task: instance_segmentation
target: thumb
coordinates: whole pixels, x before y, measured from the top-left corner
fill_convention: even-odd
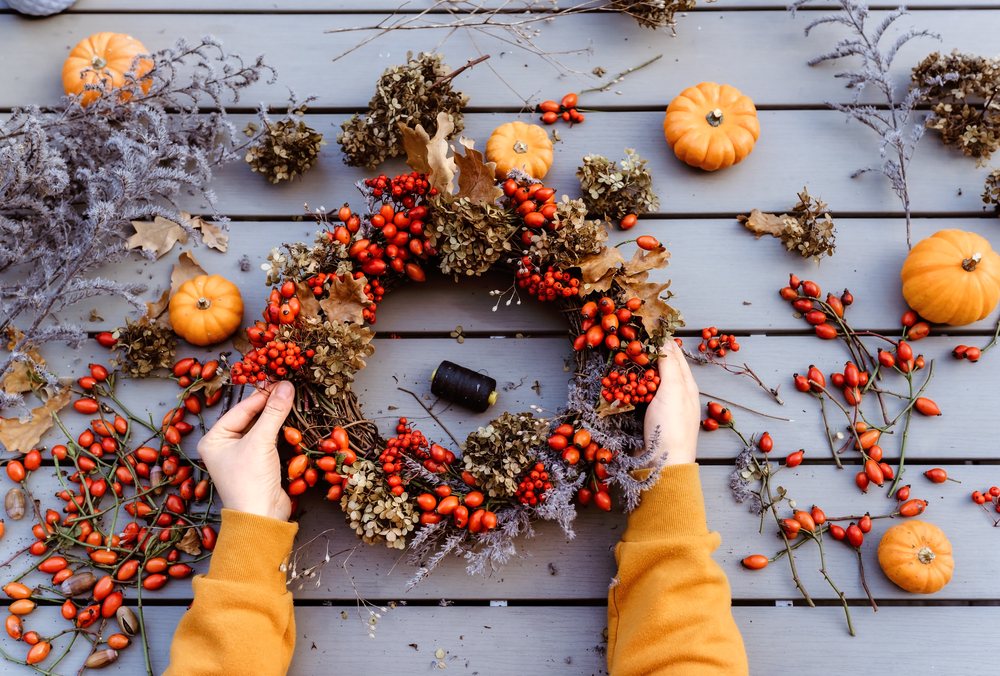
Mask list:
[[[268,444],[273,444],[292,407],[295,392],[292,383],[285,381],[281,381],[271,390],[265,406],[258,419],[248,434],[257,441],[264,441]]]

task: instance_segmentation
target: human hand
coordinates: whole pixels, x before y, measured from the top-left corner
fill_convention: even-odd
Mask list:
[[[240,403],[223,416],[200,441],[197,448],[215,485],[224,507],[256,515],[287,521],[291,512],[290,498],[281,486],[281,465],[276,444],[278,434],[293,404],[294,386],[285,380],[273,386],[269,391],[255,391],[253,395]]]
[[[644,433],[646,449],[651,448],[651,439],[657,435],[657,444],[654,450],[656,456],[651,464],[655,466],[661,457],[665,466],[695,462],[700,412],[699,391],[683,352],[673,340],[669,340],[661,349],[658,364],[660,383],[655,395],[647,409],[644,422]]]

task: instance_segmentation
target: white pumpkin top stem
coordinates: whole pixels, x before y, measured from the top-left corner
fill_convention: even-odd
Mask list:
[[[518,140],[513,146],[514,152],[518,154],[525,154],[528,150],[528,146],[522,141]]]
[[[706,115],[706,119],[709,124],[713,127],[718,127],[722,122],[724,118],[721,109],[716,108],[716,109],[712,111]]]
[[[923,546],[917,553],[917,558],[922,564],[926,565],[930,565],[933,560],[934,560],[936,555],[934,553],[928,546]]]
[[[92,67],[96,69],[102,69],[107,66],[107,62],[104,58],[99,55],[95,54],[92,58]]]
[[[969,258],[963,260],[962,264],[962,268],[967,271],[971,272],[975,270],[978,264],[982,258],[982,254],[977,252]]]
[[[208,310],[211,306],[211,301],[204,297],[199,297],[197,304],[197,308],[200,310]]]

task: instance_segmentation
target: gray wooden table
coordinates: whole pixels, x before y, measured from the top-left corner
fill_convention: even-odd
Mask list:
[[[855,327],[893,332],[904,309],[898,273],[906,252],[900,205],[886,180],[874,175],[851,180],[853,169],[879,160],[872,132],[825,108],[824,101],[849,101],[832,65],[810,68],[805,61],[831,48],[845,34],[827,26],[805,39],[802,29],[814,11],[792,19],[776,0],[722,0],[679,19],[678,37],[640,29],[627,17],[585,15],[542,24],[537,42],[572,69],[586,73],[599,66],[613,74],[662,52],[664,59],[605,92],[583,96],[588,121],[571,129],[563,126],[547,183],[575,197],[578,159],[591,151],[617,159],[627,145],[649,160],[662,211],[639,221],[636,234],[655,234],[674,253],[670,267],[652,277],[671,280],[687,322],[686,337],[711,324],[739,336],[743,357],[770,386],[781,383],[786,405],[778,408],[756,385],[712,367],[695,369],[701,390],[795,421],[779,423],[736,412],[744,431],[770,431],[780,453],[806,447],[809,460],[781,482],[801,505],[820,504],[829,513],[885,512],[889,503],[877,491],[861,497],[851,479],[855,465],[840,473],[829,458],[816,403],[790,386],[791,373],[815,363],[830,373],[848,357],[843,345],[817,342],[776,293],[790,270],[831,290],[849,287],[858,301],[849,311]],[[859,637],[849,638],[838,603],[821,579],[817,558],[801,549],[800,571],[819,608],[805,608],[783,564],[752,574],[738,565],[744,555],[776,549],[772,535],[758,536],[756,518],[732,501],[727,486],[736,438],[721,432],[702,436],[699,453],[710,527],[723,535],[716,559],[730,577],[734,609],[754,674],[982,672],[993,656],[988,629],[1000,619],[995,530],[967,496],[972,489],[1000,483],[1000,457],[988,419],[998,402],[996,354],[975,365],[951,360],[947,353],[958,343],[986,344],[997,319],[997,312],[980,323],[936,334],[917,345],[926,357],[939,360],[930,393],[946,413],[942,419],[915,418],[907,458],[913,494],[931,501],[924,518],[946,529],[958,561],[952,583],[930,598],[914,598],[896,587],[879,572],[874,547],[885,526],[878,521],[864,550],[870,585],[881,609],[873,615],[858,581],[852,552],[831,546],[828,564],[850,600]],[[234,219],[229,253],[196,250],[203,267],[238,281],[252,317],[261,311],[265,292],[259,265],[273,245],[312,237],[313,226],[291,220],[304,202],[331,207],[358,199],[352,184],[367,173],[344,165],[333,139],[343,118],[365,108],[382,69],[439,43],[445,32],[410,32],[372,43],[336,64],[329,61],[362,35],[325,35],[324,29],[375,24],[396,7],[394,0],[81,0],[65,15],[28,20],[0,6],[0,109],[58,100],[62,60],[76,41],[101,30],[128,32],[156,50],[178,38],[214,33],[230,50],[253,56],[263,50],[279,69],[281,87],[255,86],[242,102],[282,105],[285,86],[319,96],[307,119],[332,142],[303,181],[273,187],[240,165],[223,170],[214,184],[222,210]],[[436,667],[435,650],[445,649],[447,668],[474,674],[605,674],[606,587],[615,571],[611,548],[626,526],[623,514],[582,510],[572,542],[546,523],[519,550],[525,555],[489,578],[466,577],[461,560],[449,561],[415,590],[404,591],[411,571],[382,547],[360,547],[344,568],[330,565],[317,586],[296,590],[298,641],[291,674],[388,671],[418,673]],[[429,373],[443,357],[486,369],[503,385],[530,376],[523,386],[503,392],[497,410],[518,411],[533,403],[553,410],[565,402],[567,341],[561,320],[531,302],[494,313],[488,292],[509,282],[489,276],[457,285],[441,278],[395,292],[378,311],[379,338],[401,333],[402,340],[383,340],[356,385],[368,414],[385,427],[404,414],[434,440],[445,435],[396,384],[427,391]],[[661,135],[663,108],[682,88],[706,80],[731,83],[756,100],[762,135],[749,161],[722,172],[707,174],[677,162]],[[441,47],[453,67],[486,52],[496,74],[481,66],[456,78],[457,86],[471,96],[465,134],[484,144],[492,128],[507,120],[533,118],[498,75],[538,101],[592,85],[493,37],[456,33]],[[974,230],[1000,248],[997,220],[983,211],[979,198],[986,170],[944,146],[932,132],[919,146],[910,171],[915,240],[947,227]],[[905,24],[937,30],[944,39],[912,42],[898,56],[896,77],[903,88],[912,65],[937,48],[993,55],[1000,21],[1000,1],[915,0]],[[771,238],[756,241],[732,218],[738,213],[786,209],[804,185],[831,205],[838,228],[838,253],[818,266],[787,254]],[[147,620],[157,671],[167,666],[170,637],[191,598],[190,584],[175,582],[151,597]],[[308,498],[302,524],[303,541],[331,527],[334,552],[355,544],[340,515],[319,498]],[[169,258],[154,265],[137,258],[104,274],[149,278],[151,300],[169,284]],[[375,641],[369,640],[355,613],[356,595],[376,602],[407,601],[385,614]],[[124,383],[130,400],[156,408],[176,394],[167,383]],[[78,351],[48,350],[47,357],[63,374],[105,357],[90,344]],[[448,409],[439,416],[458,435],[492,417]],[[120,325],[126,306],[101,298],[93,331]],[[31,540],[26,526],[9,522],[0,559]],[[942,466],[966,483],[935,486],[919,475],[929,466]],[[109,671],[140,673],[142,652],[133,647]],[[58,619],[55,607],[32,614],[33,629]],[[470,338],[460,345],[446,335],[459,324]],[[56,479],[39,471],[39,494]],[[413,0],[404,11],[425,9],[429,0]],[[237,261],[245,253],[254,265],[242,273]],[[188,211],[204,211],[198,199],[185,200]],[[390,174],[404,168],[397,160],[380,169]],[[885,455],[898,457],[898,443],[889,442]],[[71,429],[84,421],[69,413]]]

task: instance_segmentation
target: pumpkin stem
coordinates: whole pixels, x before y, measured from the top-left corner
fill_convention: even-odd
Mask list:
[[[106,59],[100,56],[95,54],[92,58],[92,67],[95,69],[102,69],[106,67],[107,63]]]
[[[978,252],[969,258],[963,260],[962,265],[963,269],[970,272],[975,271],[978,264],[981,261],[982,257],[981,253]]]
[[[525,154],[528,150],[528,146],[524,142],[519,140],[514,144],[513,149],[515,153],[520,154]]]
[[[723,115],[721,109],[717,108],[706,115],[706,119],[709,124],[713,127],[718,127],[723,121]]]
[[[200,310],[208,310],[211,306],[211,301],[204,297],[200,297],[197,302],[197,308]]]
[[[928,547],[924,545],[917,553],[917,558],[921,563],[925,565],[929,565],[935,559],[935,555],[933,551]]]

